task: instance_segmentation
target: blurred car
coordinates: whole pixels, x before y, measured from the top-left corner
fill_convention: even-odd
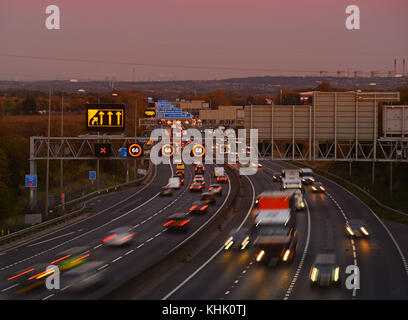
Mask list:
[[[184,179],[185,175],[184,176],[184,171],[182,170],[177,170],[175,173],[176,176],[180,176],[179,177]]]
[[[191,220],[188,213],[175,213],[169,216],[168,215],[167,221],[163,226],[169,231],[187,231],[188,229],[188,225]]]
[[[222,196],[222,186],[218,184],[211,184],[209,187],[208,192],[210,192],[218,196]]]
[[[50,275],[55,271],[51,270],[46,270],[49,265],[50,264],[42,263],[41,264],[37,264],[33,266],[33,267],[23,271],[17,272],[16,275],[8,279],[10,285],[12,282],[16,287],[14,293],[21,294],[27,293],[40,287],[44,287],[46,279]]]
[[[325,188],[321,182],[314,182],[312,186],[312,192],[317,193],[325,192]]]
[[[233,229],[230,234],[228,240],[225,242],[224,247],[225,250],[233,249],[244,250],[248,246],[250,242],[250,238],[248,229],[242,228],[240,229]]]
[[[362,221],[358,219],[350,219],[348,223],[345,226],[345,230],[347,235],[351,237],[360,237],[360,238],[369,236],[369,233],[366,227]]]
[[[282,180],[282,174],[280,172],[276,172],[272,174],[272,177],[275,182],[281,182]]]
[[[193,182],[200,182],[203,186],[204,187],[206,183],[205,180],[204,176],[202,175],[198,175],[194,177]]]
[[[192,213],[207,213],[208,211],[208,204],[202,201],[194,201],[191,207],[189,209],[191,214]]]
[[[124,226],[125,227],[120,227],[113,230],[107,233],[106,237],[103,239],[103,243],[108,246],[121,246],[127,244],[128,244],[132,241],[135,234],[130,227]]]
[[[173,188],[170,187],[166,185],[167,186],[163,186],[160,190],[160,195],[163,196],[171,196],[173,193]]]
[[[172,177],[174,178],[178,178],[179,180],[180,185],[183,185],[184,183],[184,176],[183,176],[179,174],[179,175],[176,174]]]
[[[204,192],[206,193],[202,193],[200,200],[205,203],[209,204],[214,205],[216,201],[214,194],[210,192]]]
[[[196,176],[198,174],[204,174],[205,168],[202,164],[198,164],[195,168],[195,172]]]
[[[78,266],[87,261],[89,256],[90,256],[89,251],[90,248],[85,246],[77,246],[79,247],[74,247],[59,253],[50,263],[50,265],[54,265],[58,266],[58,267],[61,272],[69,270]]]
[[[189,189],[191,192],[196,191],[202,191],[204,187],[204,186],[201,182],[197,181],[194,181],[191,185]]]
[[[184,164],[183,163],[179,163],[176,165],[176,169],[179,170],[184,170],[185,168]]]
[[[227,176],[217,176],[217,182],[220,183],[224,183],[228,181],[228,180]]]
[[[72,293],[82,292],[88,290],[93,289],[103,284],[107,279],[107,268],[99,269],[106,265],[106,262],[102,261],[92,261],[84,264],[75,269],[71,270],[64,274],[61,280],[62,282],[62,286],[66,288],[63,292]]]
[[[317,254],[310,272],[310,279],[313,285],[323,286],[340,285],[340,268],[337,262],[337,256],[333,253],[321,253]]]
[[[167,186],[172,188],[175,189],[180,189],[182,182],[181,184],[181,180],[179,176],[173,176],[175,177],[170,177],[168,182]]]

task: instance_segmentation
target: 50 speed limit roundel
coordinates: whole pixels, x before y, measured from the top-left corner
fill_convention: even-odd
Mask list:
[[[170,144],[165,144],[164,146],[163,144],[162,150],[162,154],[166,156],[171,157],[174,153],[174,147]]]
[[[192,150],[194,156],[196,157],[200,157],[204,156],[205,152],[205,149],[203,145],[197,144],[199,145],[195,145]]]
[[[141,156],[143,151],[143,148],[138,144],[133,144],[128,147],[128,152],[129,156],[136,158]]]

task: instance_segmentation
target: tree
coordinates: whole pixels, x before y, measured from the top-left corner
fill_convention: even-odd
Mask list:
[[[25,100],[23,100],[21,107],[21,109],[22,113],[27,114],[35,114],[36,112],[37,107],[35,98],[32,96],[27,96]]]

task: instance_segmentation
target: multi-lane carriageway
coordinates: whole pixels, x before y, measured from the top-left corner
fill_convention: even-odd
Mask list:
[[[230,171],[229,183],[224,185],[223,194],[206,216],[193,216],[191,229],[185,234],[171,234],[163,230],[163,223],[167,215],[175,212],[186,211],[200,195],[187,191],[194,174],[192,167],[186,166],[185,185],[171,197],[160,197],[158,192],[175,170],[175,166],[161,165],[155,168],[154,179],[145,186],[115,194],[107,195],[90,204],[98,213],[87,219],[45,236],[0,253],[0,299],[11,299],[16,297],[13,293],[18,287],[18,281],[8,282],[8,278],[30,268],[37,263],[48,263],[54,260],[58,253],[76,246],[87,246],[91,259],[101,261],[109,274],[109,280],[97,290],[71,295],[63,286],[60,291],[39,290],[18,298],[37,299],[95,299],[99,298],[126,299],[175,299],[179,300],[212,299],[408,299],[408,267],[402,251],[390,232],[368,207],[347,191],[330,180],[320,177],[326,188],[326,194],[312,194],[307,188],[306,195],[307,208],[298,213],[298,246],[295,259],[292,264],[269,268],[256,263],[251,249],[242,252],[222,250],[230,230],[234,228],[247,227],[255,196],[265,190],[279,189],[279,184],[272,180],[271,173],[292,165],[280,162],[262,161],[263,167],[254,176],[240,177],[240,195],[233,204],[234,210],[221,210],[231,205],[236,181]],[[348,290],[344,284],[339,288],[312,288],[309,279],[310,268],[317,253],[329,251],[335,252],[338,258],[343,282],[346,276],[344,272],[347,265],[358,265],[361,277],[359,290]],[[190,252],[188,261],[181,259],[158,277],[161,281],[152,281],[152,285],[142,291],[133,286],[127,285],[159,260],[189,241],[197,241],[198,231],[219,214],[229,215],[221,227],[199,236],[200,245]],[[122,248],[108,248],[102,244],[102,240],[108,231],[123,225],[134,227],[136,240],[130,246]],[[370,238],[353,240],[345,236],[344,227],[347,220],[352,218],[363,219],[370,231]],[[213,166],[207,165],[205,175],[207,186],[214,181]]]

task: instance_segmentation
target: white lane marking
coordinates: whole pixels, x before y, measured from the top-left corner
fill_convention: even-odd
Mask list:
[[[98,271],[99,271],[109,266],[109,264],[106,264],[104,265],[99,268],[98,267]]]
[[[83,222],[93,218],[127,201],[133,197],[141,192],[149,186],[151,185],[157,175],[157,170],[155,165],[154,167],[154,175],[150,182],[143,187],[135,193],[126,198],[99,212],[91,216],[81,220],[82,221],[78,221],[54,231],[44,235],[34,240],[29,241],[20,245],[18,245],[7,250],[14,250],[21,247],[26,245],[32,242],[43,238],[71,227],[75,225]],[[86,205],[89,202],[85,202]],[[2,270],[4,269],[0,269],[0,271]]]
[[[228,179],[228,192],[222,204],[221,205],[213,215],[202,225],[193,233],[188,237],[171,250],[170,249],[169,254],[176,250],[182,245],[189,240],[202,229],[210,222],[216,217],[219,212],[224,206],[228,199],[231,192],[231,185],[230,178],[227,173]]]
[[[138,247],[137,245],[137,249],[142,248],[140,247],[144,246],[144,243],[141,243]]]
[[[132,253],[133,252],[135,251],[133,249],[129,251],[124,254],[125,256]]]
[[[284,300],[288,300],[290,296],[290,294],[297,281],[298,277],[302,270],[303,266],[308,250],[310,240],[311,228],[311,219],[309,207],[307,201],[305,200],[306,207],[307,211],[307,215],[308,219],[307,218],[308,224],[308,228],[306,242],[304,250],[299,264],[295,274],[294,278],[293,278],[289,288],[285,295]]]
[[[196,270],[188,277],[175,288],[164,297],[160,300],[166,300],[182,287],[188,282],[197,274],[211,262],[220,252],[224,250],[224,246],[222,246],[205,262]],[[244,222],[246,221],[252,210],[255,197],[255,189],[251,180],[247,177],[252,187],[253,193],[253,200],[250,208],[244,220]],[[229,192],[231,188],[230,183],[230,179],[228,179],[229,183]],[[228,194],[226,198],[227,199],[229,195],[229,193]],[[242,223],[239,228],[244,224]],[[226,201],[224,201],[223,206],[225,202]]]
[[[365,202],[361,200],[355,195],[353,193],[337,183],[327,178],[325,178],[339,187],[361,202],[373,215],[383,227],[388,234],[395,246],[400,256],[404,266],[405,271],[408,277],[408,265],[405,257],[402,251],[394,237],[390,231],[382,221],[375,213]]]
[[[39,242],[29,245],[28,247],[30,247],[45,243],[50,241],[64,237],[75,233],[75,231],[62,235],[49,239]]]
[[[121,257],[123,256],[119,256],[119,257],[113,260],[112,259],[112,263],[113,263],[123,258]]]
[[[102,246],[104,244],[100,244],[98,245],[93,248],[94,249],[96,249]]]
[[[47,300],[47,299],[52,297],[53,295],[54,297],[54,294],[50,294],[50,295],[42,299],[43,300]]]
[[[2,290],[2,292],[5,292],[19,285],[19,283],[17,283],[13,285]]]
[[[114,221],[112,220],[106,223],[99,226],[73,238],[53,247],[39,253],[30,257],[24,259],[16,262],[10,265],[0,268],[0,271],[10,268],[10,267],[20,263],[31,259],[37,256],[53,250],[68,243],[73,241],[102,228],[112,223]],[[120,218],[124,217],[140,208],[151,201],[159,195],[159,193],[157,193],[157,194],[148,200],[138,206],[137,207],[130,210],[119,216],[117,219]]]

